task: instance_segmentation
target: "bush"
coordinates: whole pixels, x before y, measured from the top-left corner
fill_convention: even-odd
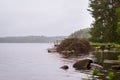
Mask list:
[[[91,50],[91,47],[88,41],[84,39],[73,38],[70,38],[63,40],[59,46],[57,48],[57,52],[62,53],[63,51],[67,51],[65,52],[70,51],[74,51],[74,54],[87,53]]]

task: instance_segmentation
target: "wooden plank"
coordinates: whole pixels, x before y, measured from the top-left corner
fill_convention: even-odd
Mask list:
[[[104,60],[104,63],[113,64],[120,64],[120,61],[118,60]]]

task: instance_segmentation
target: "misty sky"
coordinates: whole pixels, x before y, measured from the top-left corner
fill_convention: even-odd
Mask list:
[[[87,10],[88,8],[88,0],[0,0],[0,36],[22,36],[33,35],[42,36],[40,35],[49,36],[59,36],[64,35],[66,36],[72,33],[77,30],[89,27],[93,20],[91,16]]]

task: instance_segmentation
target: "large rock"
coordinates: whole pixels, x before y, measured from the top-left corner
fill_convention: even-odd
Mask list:
[[[67,65],[66,65],[65,65],[60,68],[66,70],[69,68]]]
[[[69,38],[64,40],[59,44],[61,45],[57,46],[57,50],[56,48],[57,52],[58,52],[66,55],[66,54],[70,53],[69,54],[73,53],[71,54],[76,54],[77,55],[83,53],[81,54],[85,53],[83,54],[87,53],[86,54],[90,53],[88,52],[91,51],[91,47],[88,41],[84,39],[73,38]],[[64,52],[65,53],[63,53],[63,52]]]
[[[73,64],[73,67],[78,70],[84,69],[87,70],[85,69],[90,69],[90,67],[91,69],[90,64],[94,62],[90,59],[83,59],[81,60],[80,60]]]

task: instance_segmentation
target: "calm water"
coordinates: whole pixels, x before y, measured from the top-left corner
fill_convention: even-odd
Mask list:
[[[47,48],[49,48],[53,45],[51,44],[42,44],[38,43],[34,44],[24,43],[26,44],[16,43],[2,43],[4,44],[0,44],[0,80],[81,80],[81,78],[86,77],[86,75],[77,71],[72,68],[72,65],[74,61],[72,59],[70,60],[62,58],[59,54],[52,53],[48,53],[47,50]],[[66,71],[59,68],[63,65],[67,65],[65,64],[69,65],[70,68],[67,70]]]

